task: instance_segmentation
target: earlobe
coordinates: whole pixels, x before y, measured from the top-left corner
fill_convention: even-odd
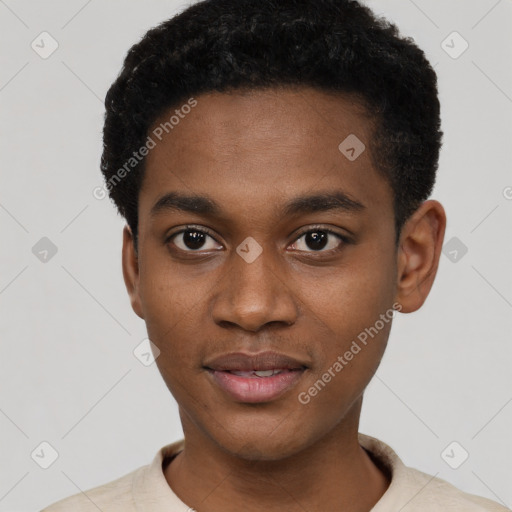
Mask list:
[[[402,306],[401,312],[407,313],[418,310],[424,303],[431,289],[437,272],[446,226],[446,215],[443,207],[438,201],[428,200],[421,204],[404,226],[401,233],[397,259],[397,294],[396,299]]]
[[[122,264],[123,276],[126,288],[134,311],[140,318],[144,319],[139,290],[139,264],[133,241],[133,236],[129,227],[126,225],[123,230]]]

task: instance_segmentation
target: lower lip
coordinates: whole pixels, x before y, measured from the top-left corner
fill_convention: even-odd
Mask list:
[[[224,371],[207,370],[218,386],[234,399],[241,402],[252,403],[267,402],[275,399],[296,384],[298,380],[302,377],[304,370],[296,370],[288,371],[268,377],[243,377]]]

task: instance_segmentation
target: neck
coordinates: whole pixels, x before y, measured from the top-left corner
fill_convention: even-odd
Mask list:
[[[247,460],[226,452],[195,428],[189,429],[184,428],[186,442],[185,447],[166,468],[164,472],[167,482],[181,500],[199,512],[233,512],[241,510],[254,511],[263,509],[269,512],[298,512],[322,510],[352,512],[368,512],[383,495],[389,484],[388,476],[377,467],[371,457],[358,443],[358,421],[361,404],[361,399],[349,414],[328,434],[316,442],[286,458],[277,460]]]

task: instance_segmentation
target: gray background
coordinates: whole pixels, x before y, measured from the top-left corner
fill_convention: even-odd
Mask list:
[[[49,503],[116,478],[151,461],[158,448],[182,436],[176,405],[154,365],[145,367],[132,353],[146,336],[145,325],[131,310],[121,274],[121,221],[108,199],[96,200],[91,191],[102,183],[99,168],[104,95],[119,71],[126,51],[150,28],[186,6],[175,1],[70,0],[66,1],[0,0],[0,144],[2,183],[0,191],[1,254],[0,293],[1,330],[0,385],[0,511],[38,510]],[[368,5],[395,22],[424,49],[438,73],[445,135],[438,181],[433,197],[443,202],[449,217],[445,242],[455,237],[442,256],[437,281],[424,307],[417,313],[397,316],[385,358],[366,394],[360,430],[390,443],[407,464],[451,482],[462,489],[512,506],[512,392],[511,379],[512,275],[510,271],[512,200],[511,150],[512,74],[512,0],[478,0],[371,0]],[[51,42],[42,32],[47,31],[60,45],[46,60],[30,47],[32,42],[49,50]],[[57,247],[57,254],[48,253],[46,263],[35,256],[45,236]],[[44,440],[54,447],[59,457],[47,470],[40,467],[50,452],[39,446]],[[464,449],[470,456],[457,470],[450,468],[461,460]],[[441,455],[452,441],[459,443],[446,457]],[[455,59],[464,44],[455,31],[469,43],[468,49]]]

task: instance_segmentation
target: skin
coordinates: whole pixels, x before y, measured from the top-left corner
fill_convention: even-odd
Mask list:
[[[307,391],[350,346],[353,340],[398,302],[402,313],[414,312],[424,303],[433,283],[438,265],[446,223],[444,208],[435,199],[423,202],[402,229],[398,249],[395,245],[393,197],[389,184],[374,167],[369,146],[373,126],[355,99],[307,88],[207,93],[197,97],[197,105],[147,156],[146,171],[139,199],[138,255],[128,226],[123,233],[123,274],[134,312],[146,321],[148,336],[161,352],[156,362],[165,382],[178,404],[187,447],[164,469],[165,478],[180,499],[200,512],[260,511],[369,511],[386,491],[390,478],[358,443],[358,426],[364,391],[381,361],[389,336],[390,322],[306,405],[297,400],[300,392]],[[251,404],[234,401],[214,384],[203,366],[212,357],[234,351],[257,352],[271,349],[307,362],[309,367],[295,387],[271,402]],[[337,190],[364,205],[359,211],[329,210],[285,216],[280,209],[294,197]],[[168,191],[208,196],[222,208],[219,217],[169,209],[150,216],[151,207]],[[190,249],[182,233],[168,239],[189,224],[210,230],[201,249]],[[349,161],[337,147],[351,132],[366,144],[366,150],[354,161]],[[307,242],[304,232],[329,229],[348,238],[347,243],[330,234],[327,246],[318,250]],[[237,247],[250,235],[263,249],[259,257],[249,264],[235,252]],[[170,116],[166,112],[155,126]]]

